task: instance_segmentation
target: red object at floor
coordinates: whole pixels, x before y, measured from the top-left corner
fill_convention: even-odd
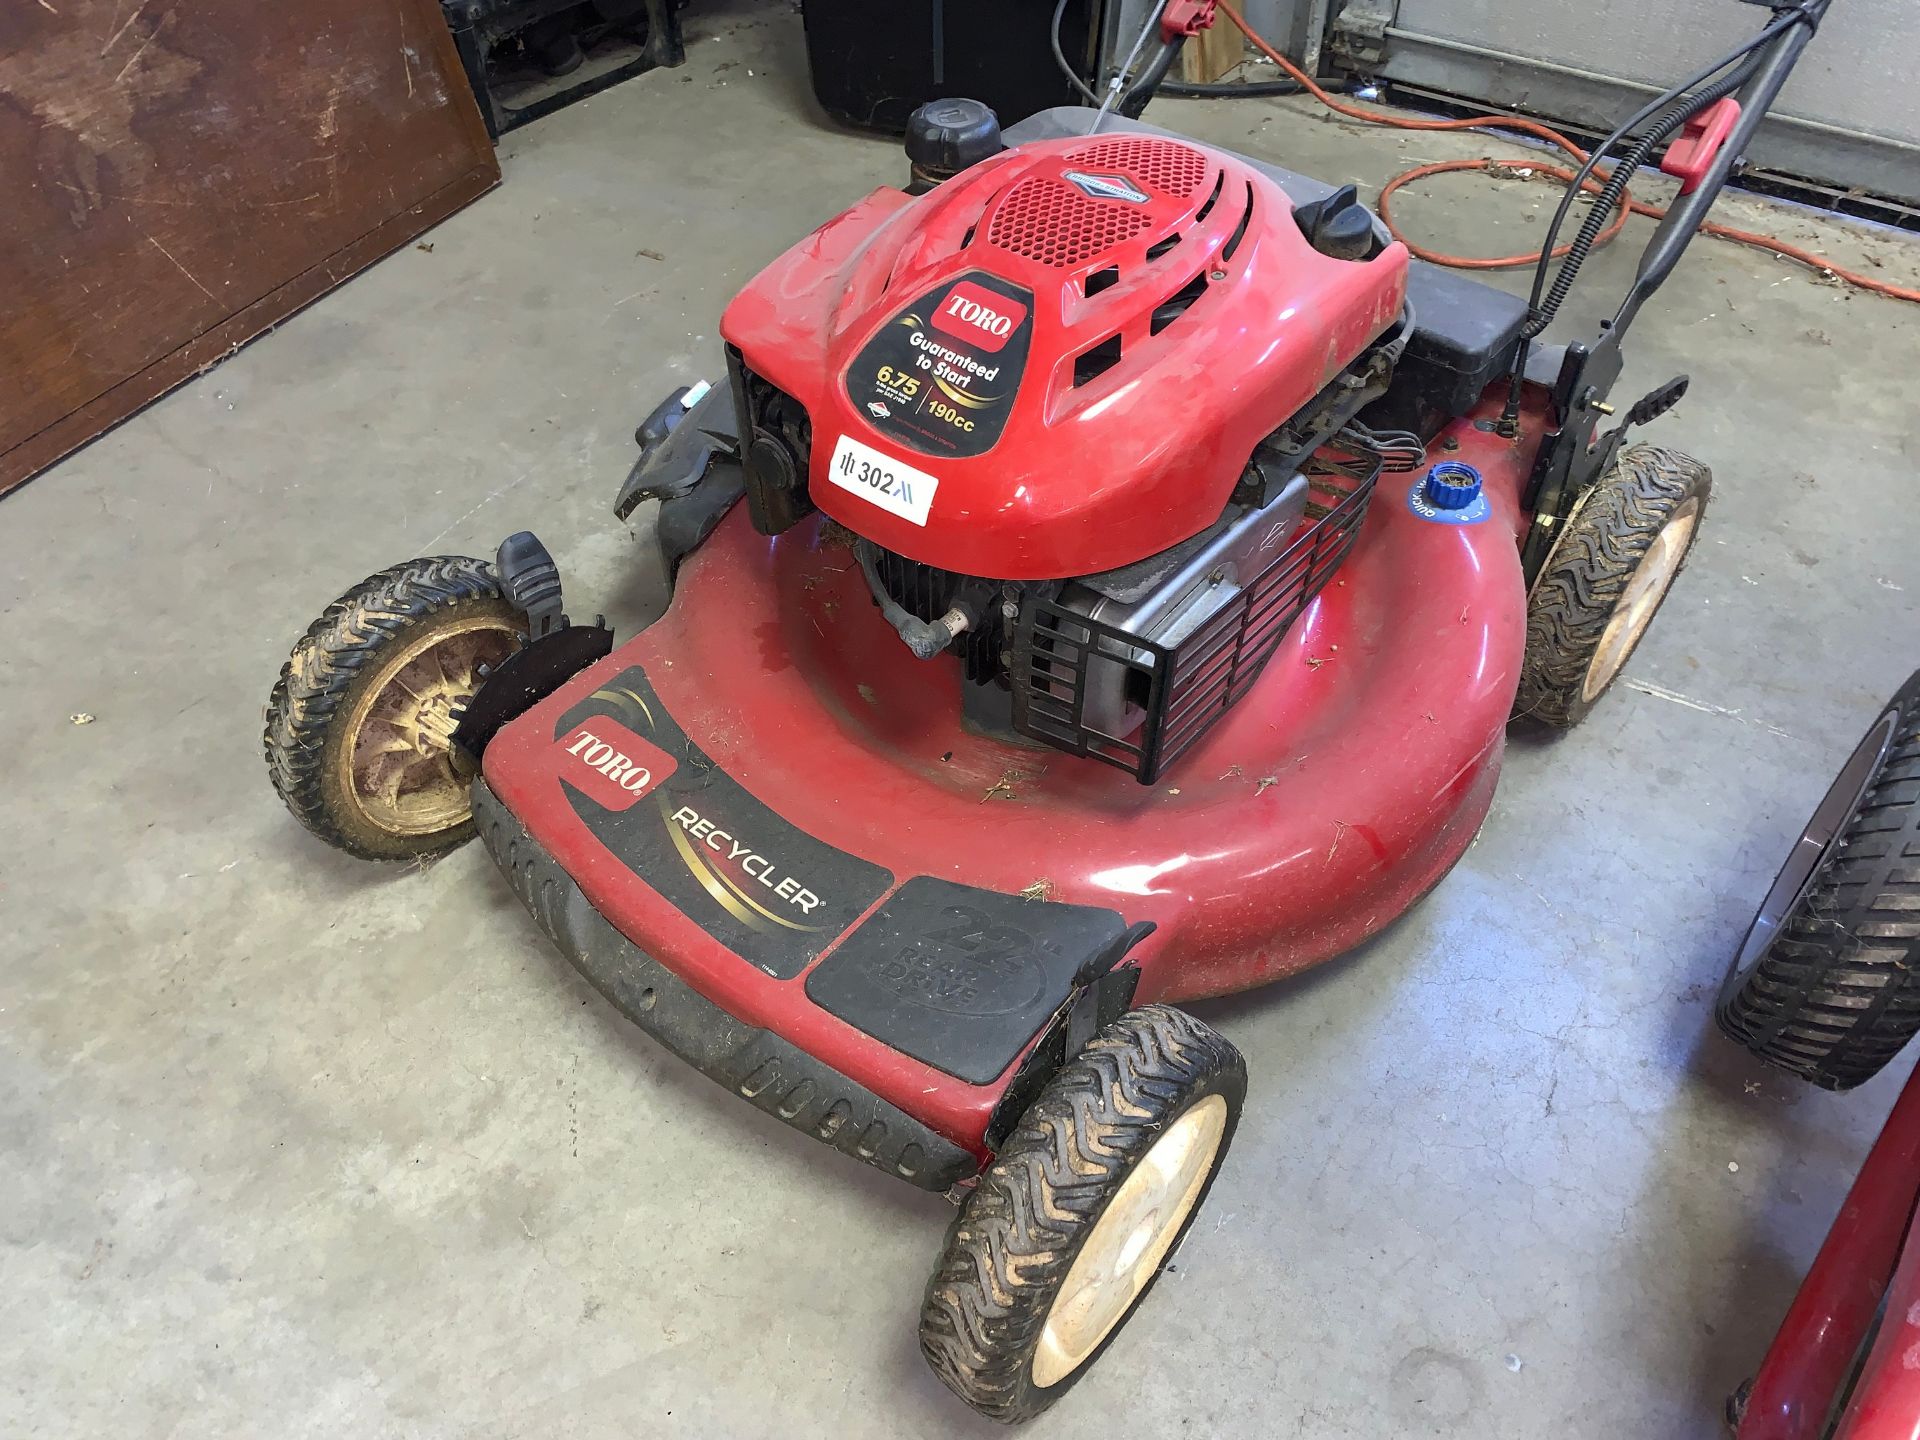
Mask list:
[[[1920,1071],[1904,1088],[1776,1335],[1753,1382],[1737,1432],[1738,1440],[1916,1440],[1920,1435],[1920,1239],[1914,1228],[1916,1201],[1920,1201]],[[1853,1364],[1870,1337],[1873,1345],[1856,1377]],[[1828,1423],[1843,1400],[1846,1405],[1834,1429]]]

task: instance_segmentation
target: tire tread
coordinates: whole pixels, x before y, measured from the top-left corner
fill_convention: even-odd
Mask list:
[[[1105,1029],[1053,1077],[982,1177],[951,1228],[945,1252],[928,1285],[920,1327],[921,1351],[941,1381],[981,1414],[1011,1424],[1047,1407],[1091,1366],[1091,1361],[1046,1391],[1035,1389],[1030,1366],[1054,1296],[1095,1222],[1120,1183],[1168,1124],[1204,1093],[1227,1092],[1231,1125],[1246,1084],[1244,1062],[1230,1042],[1199,1020],[1167,1005],[1150,1005],[1128,1013]],[[1215,1161],[1215,1174],[1231,1137],[1230,1127]]]
[[[1698,497],[1702,520],[1713,482],[1709,468],[1681,451],[1641,443],[1623,448],[1575,516],[1538,577],[1528,600],[1526,648],[1512,716],[1566,729],[1583,719],[1601,696],[1586,697],[1582,692],[1592,659],[1625,588],[1662,529],[1688,497]],[[1675,573],[1684,568],[1687,557],[1682,556]]]
[[[1920,1028],[1920,867],[1905,863],[1920,845],[1920,795],[1909,776],[1920,763],[1920,674],[1915,675],[1890,704],[1901,712],[1887,754],[1834,847],[1813,876],[1804,897],[1780,925],[1775,941],[1744,977],[1731,976],[1716,1008],[1716,1019],[1723,1032],[1756,1056],[1828,1090],[1850,1090],[1881,1070]]]
[[[407,858],[375,852],[344,830],[327,803],[323,779],[331,730],[357,677],[389,643],[411,627],[452,607],[501,600],[502,592],[490,562],[465,556],[436,556],[410,560],[372,574],[328,605],[295,644],[276,681],[265,709],[262,746],[273,787],[296,819],[319,838],[350,854],[373,859]],[[440,853],[470,838],[470,821],[415,854]]]

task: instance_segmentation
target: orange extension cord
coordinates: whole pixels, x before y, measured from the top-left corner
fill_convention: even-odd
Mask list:
[[[1334,113],[1367,123],[1414,131],[1511,130],[1541,138],[1584,165],[1589,155],[1570,139],[1542,123],[1518,117],[1494,116],[1431,120],[1406,118],[1345,103],[1331,95],[1256,32],[1230,0],[1218,0],[1218,8],[1255,47]],[[1455,269],[1496,269],[1536,265],[1540,259],[1539,252],[1487,258],[1454,256],[1418,244],[1401,231],[1390,214],[1391,195],[1410,182],[1440,173],[1469,170],[1552,175],[1571,183],[1575,172],[1565,167],[1533,161],[1490,161],[1482,159],[1461,159],[1422,165],[1394,176],[1380,191],[1377,210],[1389,231],[1420,259]],[[1867,291],[1905,301],[1920,303],[1920,289],[1906,288],[1843,268],[1818,254],[1765,235],[1707,222],[1701,233],[1772,252]],[[1667,213],[1663,208],[1636,200],[1623,191],[1619,213],[1597,237],[1595,249],[1618,236],[1631,213],[1658,219]],[[1588,178],[1583,188],[1597,194],[1605,177]],[[1562,244],[1552,252],[1555,258],[1566,255],[1570,247]]]

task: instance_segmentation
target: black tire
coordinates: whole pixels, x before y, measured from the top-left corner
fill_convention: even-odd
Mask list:
[[[1231,1141],[1246,1091],[1245,1063],[1236,1048],[1203,1022],[1168,1006],[1152,1005],[1130,1012],[1108,1026],[1048,1082],[956,1217],[926,1292],[919,1329],[922,1353],[941,1380],[976,1411],[1006,1424],[1026,1420],[1050,1406],[1086,1373],[1137,1308],[1198,1214]],[[1193,1132],[1177,1122],[1189,1116],[1223,1126],[1203,1181],[1157,1258],[1145,1247],[1152,1272],[1076,1367],[1040,1384],[1035,1362],[1051,1314],[1075,1261],[1128,1178],[1161,1137]]]
[[[1711,493],[1712,477],[1708,467],[1684,453],[1647,444],[1624,447],[1571,519],[1536,580],[1528,601],[1526,649],[1513,717],[1568,729],[1583,720],[1616,680],[1690,554]],[[1646,572],[1642,585],[1656,589],[1644,607],[1637,603],[1642,591],[1632,583],[1650,556],[1657,570]]]
[[[1716,1005],[1716,1019],[1724,1033],[1762,1059],[1830,1090],[1849,1090],[1875,1075],[1920,1028],[1920,918],[1920,672],[1888,704],[1852,754],[1796,846],[1733,960]]]
[[[470,804],[464,804],[464,764],[448,745],[423,742],[419,762],[445,771],[436,779],[450,798],[457,783],[459,796],[436,808],[431,829],[410,828],[383,816],[355,791],[354,752],[375,687],[386,689],[395,677],[382,674],[405,653],[428,656],[438,643],[457,636],[493,665],[511,651],[525,620],[504,597],[490,563],[468,557],[446,556],[411,560],[372,575],[329,605],[298,641],[281,670],[266,707],[263,746],[272,784],[296,819],[327,843],[362,859],[413,860],[442,853],[464,842],[473,832]]]

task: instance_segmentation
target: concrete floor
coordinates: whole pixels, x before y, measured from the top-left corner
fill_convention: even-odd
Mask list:
[[[690,66],[633,83],[509,137],[499,192],[0,504],[0,937],[0,1295],[0,1432],[10,1436],[963,1436],[997,1433],[953,1404],[917,1358],[913,1322],[948,1207],[844,1161],[736,1103],[630,1030],[552,955],[476,848],[426,871],[367,868],[323,850],[280,811],[258,762],[259,708],[287,645],[321,604],[358,576],[412,553],[488,552],[503,533],[536,525],[565,565],[573,594],[631,633],[663,600],[641,544],[606,514],[638,418],[672,382],[716,370],[716,313],[758,264],[902,165],[894,145],[829,129],[808,100],[796,16],[741,0],[693,11]],[[1293,985],[1199,1008],[1250,1055],[1253,1092],[1236,1149],[1178,1269],[1080,1389],[1032,1435],[1713,1436],[1722,1395],[1755,1363],[1906,1069],[1845,1098],[1812,1093],[1751,1066],[1711,1031],[1709,1006],[1729,948],[1836,760],[1912,666],[1920,566],[1911,385],[1920,311],[1843,291],[1760,254],[1704,242],[1636,330],[1631,387],[1690,369],[1694,394],[1657,432],[1712,461],[1720,488],[1697,559],[1620,689],[1584,729],[1554,743],[1515,742],[1494,814],[1468,859],[1421,909],[1363,952]],[[1417,160],[1514,148],[1330,124],[1300,102],[1161,102],[1152,117],[1315,173],[1369,184]],[[1457,176],[1407,200],[1402,220],[1441,243],[1513,250],[1536,235],[1545,187]],[[1741,202],[1736,216],[1913,274],[1915,245]],[[1616,294],[1632,258],[1621,249],[1594,266],[1589,296]]]

